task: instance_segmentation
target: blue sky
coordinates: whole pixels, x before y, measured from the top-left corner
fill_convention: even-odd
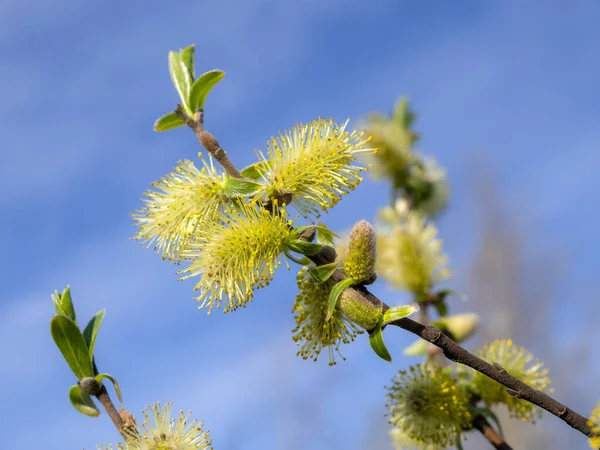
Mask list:
[[[592,0],[573,3],[513,1],[434,3],[386,0],[270,1],[139,2],[7,1],[0,3],[0,116],[2,120],[0,227],[4,250],[0,304],[0,403],[4,408],[3,446],[13,449],[46,449],[95,448],[95,444],[119,440],[107,417],[92,420],[76,413],[67,401],[68,388],[75,381],[51,341],[47,324],[53,312],[49,294],[70,283],[79,316],[84,318],[105,307],[108,311],[97,347],[99,367],[119,379],[127,408],[135,413],[156,400],[174,400],[176,409],[193,410],[212,432],[216,449],[363,448],[372,424],[384,424],[383,385],[410,362],[399,355],[411,337],[402,333],[385,335],[391,351],[397,356],[392,365],[376,359],[363,338],[344,351],[349,360],[335,367],[299,360],[289,334],[294,325],[290,311],[295,293],[294,274],[281,271],[272,287],[259,293],[250,307],[225,316],[198,312],[192,298],[192,282],[178,282],[173,267],[129,238],[136,232],[128,213],[140,206],[141,193],[184,158],[193,159],[200,149],[192,133],[183,129],[161,134],[152,132],[152,122],[178,102],[167,71],[167,51],[197,43],[197,73],[219,67],[228,73],[206,100],[206,125],[240,167],[253,162],[254,151],[279,131],[320,116],[359,119],[370,111],[389,111],[400,95],[409,95],[419,115],[416,128],[423,135],[418,147],[435,157],[447,168],[453,191],[451,206],[439,226],[456,273],[455,287],[465,287],[465,271],[476,249],[479,220],[473,201],[474,179],[490,165],[503,200],[527,240],[526,253],[534,260],[539,248],[557,247],[567,269],[559,281],[560,302],[554,326],[568,344],[578,338],[579,324],[598,311],[593,293],[600,244],[597,239],[599,142],[600,4]],[[386,185],[367,181],[325,219],[332,228],[342,230],[362,218],[372,218],[388,198]],[[600,394],[593,386],[579,406],[586,414]],[[390,303],[406,300],[382,285],[375,288]],[[581,437],[570,448],[588,448]],[[554,427],[558,421],[548,416],[543,422]]]

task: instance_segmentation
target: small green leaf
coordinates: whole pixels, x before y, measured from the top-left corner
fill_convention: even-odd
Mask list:
[[[115,378],[110,375],[106,373],[104,373],[96,375],[95,379],[101,384],[103,379],[107,379],[111,381],[113,383],[118,400],[122,403],[122,397],[120,388]]]
[[[397,320],[401,319],[410,315],[416,312],[420,309],[419,305],[414,304],[412,305],[404,305],[392,307],[387,310],[384,314],[383,320],[384,324]]]
[[[440,317],[444,317],[447,316],[448,312],[448,307],[445,301],[445,300],[442,299],[434,303],[434,306],[437,312]]]
[[[154,131],[159,132],[165,131],[176,128],[185,124],[185,123],[175,112],[171,112],[157,119],[154,125]]]
[[[255,193],[259,191],[263,188],[263,185],[259,183],[253,181],[240,179],[232,177],[227,177],[225,185],[224,190],[227,195],[231,197],[238,197],[247,196]]]
[[[336,262],[324,265],[310,268],[309,272],[315,282],[319,284],[324,282],[331,277],[337,268]]]
[[[195,43],[185,48],[180,50],[180,55],[183,62],[191,76],[193,82],[195,70]]]
[[[391,356],[388,351],[386,347],[383,339],[381,325],[378,325],[375,329],[370,332],[369,338],[369,342],[372,348],[377,355],[386,361],[391,362],[392,360]]]
[[[339,236],[327,228],[324,224],[320,222],[316,227],[317,229],[317,242],[324,245],[329,245],[334,247],[334,238]]]
[[[295,228],[294,229],[295,233],[296,231],[296,236],[300,236],[304,231],[310,228],[311,229],[316,229],[315,225],[302,225]]]
[[[451,289],[444,289],[434,293],[443,300],[445,300],[447,296],[453,295],[454,296],[458,297],[460,300],[465,301],[467,300],[467,296],[464,294],[455,290]]]
[[[71,403],[75,409],[85,415],[92,417],[98,417],[100,414],[100,412],[93,401],[90,395],[81,391],[79,386],[75,385],[70,388],[69,393],[69,398]]]
[[[317,254],[321,250],[322,246],[320,244],[316,244],[296,239],[288,239],[285,243],[288,249],[297,253],[309,256]]]
[[[63,315],[58,315],[52,318],[50,326],[51,330],[51,334],[57,346],[71,369],[77,378],[92,377],[93,375],[92,363],[85,340],[81,332],[75,323],[69,318]]]
[[[225,72],[218,70],[212,70],[201,75],[193,84],[189,97],[189,104],[193,111],[195,112],[203,109],[207,95],[212,89],[224,76]]]
[[[76,323],[76,316],[70,292],[70,286],[66,286],[61,295],[57,290],[51,297],[55,306],[56,312],[66,316]]]
[[[300,258],[298,258],[291,254],[289,250],[288,249],[284,249],[284,253],[288,258],[294,262],[303,266],[311,264],[311,260],[306,257],[307,256],[303,256]]]
[[[95,342],[101,324],[105,314],[105,310],[100,310],[102,311],[97,312],[93,317],[88,323],[83,332],[83,336],[85,340],[86,345],[89,350],[89,355],[91,360],[93,358]]]
[[[242,169],[241,173],[243,177],[251,179],[256,180],[260,179],[269,169],[268,162],[266,161],[262,161],[257,163],[250,165]]]
[[[332,316],[339,297],[344,290],[345,289],[353,284],[354,280],[351,278],[346,278],[333,286],[330,292],[328,300],[328,308],[327,310],[326,321],[329,321]]]
[[[193,115],[189,100],[192,80],[191,75],[181,57],[178,53],[171,51],[169,53],[169,68],[171,79],[180,97],[184,109],[189,115]]]

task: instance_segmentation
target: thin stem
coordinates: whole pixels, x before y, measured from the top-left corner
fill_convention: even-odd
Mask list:
[[[125,424],[122,419],[119,413],[115,407],[107,391],[106,387],[103,384],[99,393],[95,396],[100,402],[106,411],[117,429],[125,440],[127,436],[124,432]]]
[[[506,443],[502,436],[500,436],[487,420],[484,416],[479,415],[474,418],[472,422],[473,428],[477,429],[496,449],[503,450],[513,450],[511,446]]]
[[[232,162],[228,157],[225,151],[219,144],[217,140],[214,136],[204,129],[203,120],[203,111],[196,112],[194,117],[190,117],[179,104],[175,111],[175,112],[196,134],[200,143],[221,165],[228,174],[232,177],[240,179],[244,178]]]

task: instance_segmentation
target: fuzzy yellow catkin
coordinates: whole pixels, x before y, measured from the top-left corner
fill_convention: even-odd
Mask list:
[[[469,395],[458,383],[455,377],[449,372],[439,367],[427,367],[423,365],[417,365],[397,374],[388,388],[387,401],[391,424],[397,427],[408,437],[418,442],[446,447],[455,444],[461,432],[469,428],[471,416],[469,409]]]
[[[366,284],[374,281],[375,275],[376,249],[376,235],[374,229],[370,223],[364,220],[360,220],[353,228],[349,236],[348,253],[344,265],[344,269],[347,275],[357,282]]]

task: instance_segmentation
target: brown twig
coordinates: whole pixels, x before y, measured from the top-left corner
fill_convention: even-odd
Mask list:
[[[416,335],[440,348],[445,356],[450,360],[470,367],[507,387],[510,394],[518,398],[523,399],[549,412],[562,420],[570,426],[589,437],[594,436],[587,424],[588,419],[562,404],[543,392],[534,389],[509,374],[497,363],[491,364],[464,349],[431,324],[424,325],[409,318],[404,318],[389,323],[386,325],[399,327]],[[363,286],[347,288],[353,289],[366,300],[377,306],[383,305],[383,312],[390,307],[372,294]],[[330,262],[327,258],[323,257],[321,252],[316,255],[308,257],[317,265],[323,265]],[[332,276],[333,281],[340,281],[347,277],[337,269]]]
[[[196,134],[200,143],[221,165],[230,176],[235,178],[242,179],[243,177],[232,162],[228,157],[225,151],[219,144],[217,140],[214,136],[204,129],[203,120],[203,111],[196,112],[194,117],[190,117],[179,104],[175,111],[178,117],[182,119]]]
[[[103,406],[106,411],[117,429],[125,440],[127,436],[124,432],[126,425],[123,421],[120,414],[115,407],[107,391],[106,387],[102,385],[98,394],[95,395],[100,402]]]
[[[505,442],[502,436],[500,436],[487,420],[484,416],[478,415],[473,419],[472,424],[473,428],[477,429],[496,449],[503,450],[513,450],[512,447]]]

